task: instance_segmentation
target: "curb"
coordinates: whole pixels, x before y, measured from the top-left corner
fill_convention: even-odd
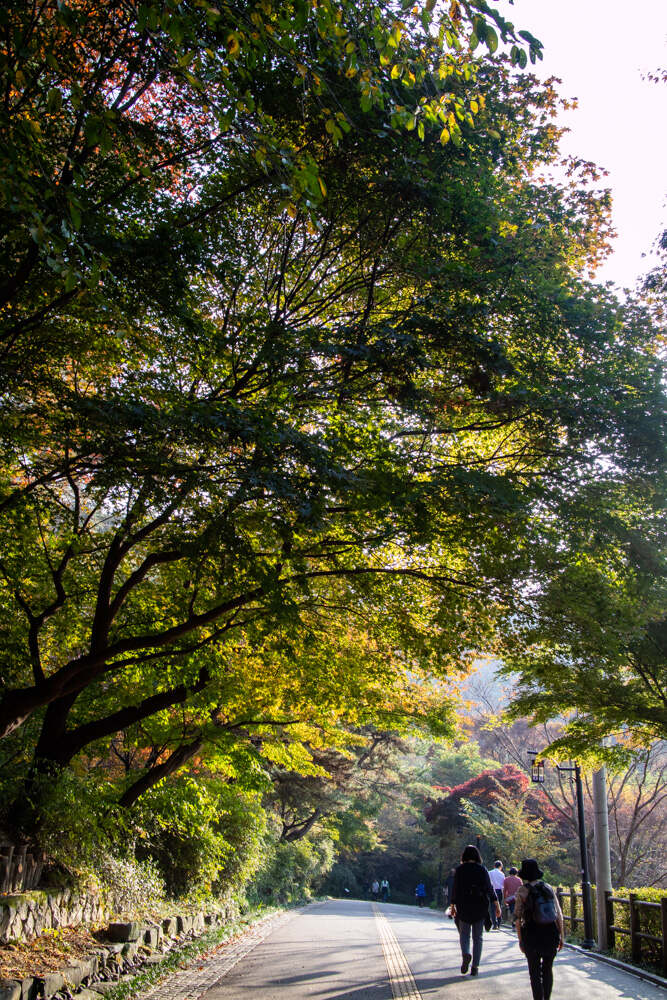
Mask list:
[[[659,975],[624,962],[620,960],[593,950],[585,949],[580,946],[566,942],[564,946],[580,954],[590,957],[641,979],[662,987],[667,989],[667,980]]]

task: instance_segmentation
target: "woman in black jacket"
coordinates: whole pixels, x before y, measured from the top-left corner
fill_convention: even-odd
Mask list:
[[[494,907],[497,917],[500,918],[500,906],[486,869],[482,864],[479,850],[474,845],[467,845],[462,853],[461,863],[455,871],[451,911],[452,916],[456,917],[462,955],[461,973],[466,975],[472,959],[471,976],[477,975],[481,956],[484,924],[490,904]],[[469,949],[472,933],[472,955]]]

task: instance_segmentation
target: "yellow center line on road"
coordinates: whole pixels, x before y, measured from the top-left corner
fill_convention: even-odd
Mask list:
[[[373,908],[378,932],[385,959],[394,1000],[422,1000],[406,958],[388,921],[377,905],[373,903]]]

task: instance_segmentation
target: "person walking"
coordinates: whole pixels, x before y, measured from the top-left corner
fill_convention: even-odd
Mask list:
[[[376,877],[371,884],[371,890],[373,899],[377,899],[379,895],[380,890],[380,886]]]
[[[415,895],[417,904],[420,908],[425,905],[426,895],[426,888],[424,883],[421,880],[415,888]]]
[[[388,880],[386,878],[382,878],[380,885],[380,889],[383,901],[388,901],[390,893],[390,889]]]
[[[503,887],[503,899],[507,908],[512,929],[514,929],[514,915],[516,891],[522,885],[522,881],[518,876],[517,868],[513,866],[509,868],[509,872],[505,879]]]
[[[553,962],[557,952],[562,949],[564,941],[564,924],[562,911],[553,888],[542,880],[543,873],[535,859],[524,859],[518,873],[524,884],[516,890],[514,916],[520,949],[526,954],[533,1000],[550,1000],[553,984]]]
[[[503,890],[505,878],[502,868],[502,861],[496,860],[494,864],[494,868],[489,871],[490,880],[500,907],[500,913],[495,912],[495,907],[491,907],[491,918],[493,929],[499,929],[501,925],[503,894]]]
[[[481,959],[484,924],[488,912],[489,904],[493,906],[497,917],[500,917],[500,905],[490,881],[488,872],[482,864],[479,850],[473,845],[467,845],[462,852],[461,861],[455,872],[450,912],[457,922],[462,956],[461,973],[465,975],[470,967],[470,974],[476,977]],[[472,953],[469,947],[472,935]]]

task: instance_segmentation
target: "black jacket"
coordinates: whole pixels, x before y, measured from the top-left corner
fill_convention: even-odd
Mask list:
[[[473,923],[485,917],[488,912],[489,904],[493,905],[498,901],[491,884],[488,872],[484,866],[476,862],[465,862],[457,867],[454,877],[454,884],[451,902],[455,904],[458,917],[467,923]]]

